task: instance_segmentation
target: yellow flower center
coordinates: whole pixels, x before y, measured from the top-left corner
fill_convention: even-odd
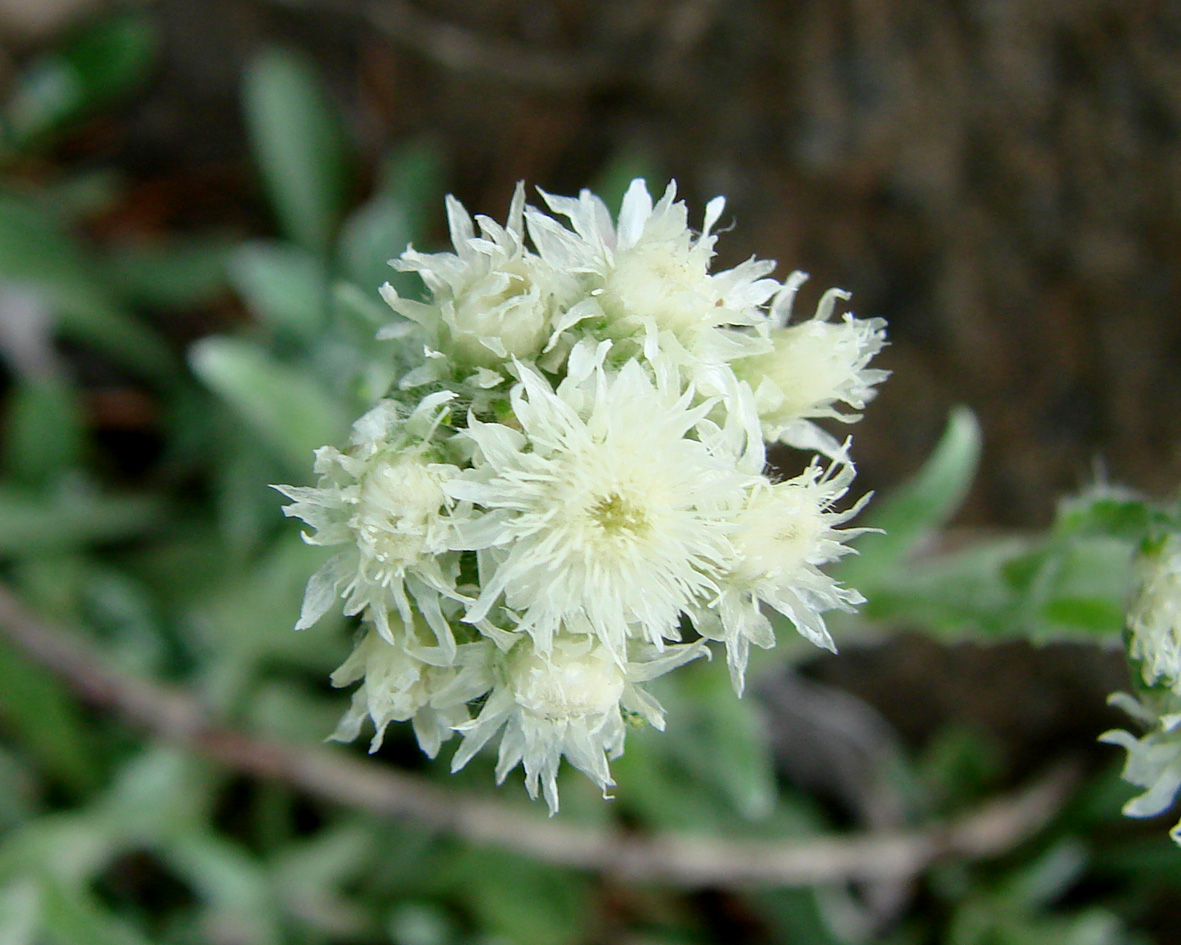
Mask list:
[[[604,532],[614,535],[628,534],[633,535],[641,535],[649,529],[649,523],[644,511],[617,493],[612,493],[597,500],[590,508],[589,513],[591,518]]]

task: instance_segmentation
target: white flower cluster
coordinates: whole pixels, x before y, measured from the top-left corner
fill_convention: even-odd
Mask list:
[[[1127,711],[1147,732],[1139,738],[1123,729],[1106,732],[1100,740],[1123,747],[1128,754],[1122,777],[1146,792],[1125,804],[1124,813],[1136,817],[1155,816],[1170,808],[1181,785],[1181,535],[1174,534],[1147,541],[1136,563],[1139,585],[1127,618],[1127,650],[1140,684],[1139,698],[1123,693],[1113,694],[1109,701]],[[1181,845],[1181,822],[1170,832],[1174,840]]]
[[[422,363],[399,380],[398,391],[357,421],[349,448],[317,451],[315,488],[279,487],[293,502],[284,510],[312,526],[306,540],[340,550],[310,581],[298,627],[309,627],[342,597],[346,614],[362,615],[364,636],[332,681],[361,684],[335,737],[355,739],[367,717],[376,725],[375,749],[390,721],[411,721],[422,748],[431,756],[455,733],[463,737],[452,766],[456,770],[499,734],[498,779],[522,762],[529,792],[557,810],[556,773],[563,756],[606,791],[612,783],[607,762],[621,753],[628,723],[663,725],[662,710],[642,684],[708,652],[708,640],[724,644],[735,688],[741,693],[751,644],[766,648],[776,642],[764,605],[779,612],[817,645],[832,648],[823,612],[854,607],[862,599],[821,570],[850,550],[844,543],[861,530],[840,528],[862,505],[837,510],[853,476],[847,447],[814,424],[819,418],[853,421],[886,373],[866,366],[885,342],[882,320],[830,319],[839,290],[824,295],[814,318],[787,326],[801,273],[782,284],[769,277],[774,264],[753,259],[727,271],[709,271],[723,199],[709,203],[700,232],[694,232],[672,185],[655,204],[642,180],[632,183],[615,223],[600,198],[543,196],[549,212],[527,205],[519,185],[505,225],[470,215],[452,197],[446,201],[454,253],[405,252],[393,266],[420,274],[428,292],[423,302],[402,298],[387,284],[381,293],[398,317],[383,334],[422,344]],[[801,475],[781,481],[767,474],[764,440],[779,440],[817,454]]]

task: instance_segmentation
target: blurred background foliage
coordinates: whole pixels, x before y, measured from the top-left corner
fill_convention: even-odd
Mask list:
[[[578,777],[563,784],[563,819],[635,830],[799,840],[852,830],[893,831],[964,811],[1069,757],[1087,777],[1040,835],[990,863],[942,862],[912,882],[694,892],[570,871],[311,800],[281,783],[257,782],[160,743],[90,709],[68,687],[0,638],[0,942],[14,945],[379,943],[394,945],[804,943],[1167,943],[1179,920],[1181,857],[1159,824],[1122,821],[1118,757],[1093,739],[1120,720],[1103,698],[1127,684],[1118,647],[1131,551],[1154,517],[1176,513],[1136,497],[1171,494],[1181,478],[1177,300],[1181,16],[1166,4],[1121,0],[896,2],[645,0],[338,2],[184,0],[115,4],[86,0],[1,1],[0,21],[0,580],[123,672],[180,685],[240,730],[284,742],[320,742],[346,705],[326,679],[350,648],[346,621],[290,632],[319,550],[304,546],[267,483],[308,481],[313,447],[337,441],[399,371],[397,343],[373,340],[388,315],[376,292],[403,246],[441,247],[443,193],[499,217],[518,178],[563,194],[588,185],[614,202],[634,175],[676,180],[694,207],[720,191],[737,226],[722,243],[724,265],[756,253],[853,291],[858,313],[889,318],[892,344],[880,360],[895,373],[857,431],[862,486],[880,492],[864,521],[887,530],[864,538],[842,575],[870,597],[862,615],[839,626],[840,657],[822,656],[786,634],[740,703],[720,666],[692,666],[662,688],[670,731],[633,733],[608,806]],[[377,760],[491,795],[489,763],[450,777],[397,731]],[[499,800],[526,803],[513,777]]]

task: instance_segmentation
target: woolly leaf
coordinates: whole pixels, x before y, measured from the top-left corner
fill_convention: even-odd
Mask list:
[[[234,285],[254,314],[271,327],[311,342],[319,336],[324,325],[328,299],[328,275],[325,265],[317,257],[295,246],[258,241],[246,244],[235,252],[231,261],[230,272]]]
[[[225,338],[206,338],[191,349],[190,360],[197,375],[227,402],[243,421],[262,437],[269,446],[295,470],[310,471],[313,451],[326,443],[337,442],[348,428],[342,409],[329,397],[311,376],[274,359],[266,349],[245,340]]]
[[[247,69],[244,92],[244,107],[248,134],[270,202],[285,235],[303,248],[318,255],[326,254],[344,211],[348,196],[351,156],[336,109],[313,66],[297,53],[273,48],[256,57]]]

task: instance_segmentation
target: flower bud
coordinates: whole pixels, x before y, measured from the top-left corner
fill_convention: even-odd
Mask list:
[[[799,420],[825,417],[845,420],[856,419],[855,415],[842,414],[836,407],[842,403],[859,411],[875,396],[874,386],[886,377],[886,372],[868,368],[868,363],[884,344],[884,321],[880,319],[857,319],[847,314],[842,322],[835,322],[814,318],[793,326],[774,329],[771,333],[772,352],[736,360],[732,365],[739,378],[748,382],[756,394],[756,404],[768,439],[775,439]]]
[[[1181,536],[1171,535],[1148,543],[1136,561],[1138,588],[1127,617],[1128,649],[1130,658],[1138,664],[1144,683],[1149,686],[1162,684],[1176,691],[1181,689]]]

